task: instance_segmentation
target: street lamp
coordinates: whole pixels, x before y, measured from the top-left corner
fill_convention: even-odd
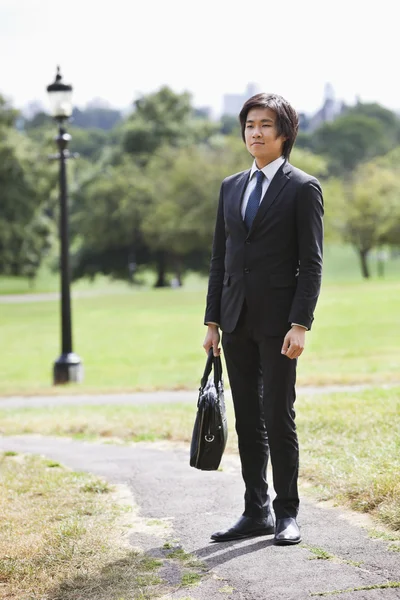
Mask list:
[[[72,115],[72,86],[64,83],[58,66],[55,81],[47,87],[52,115],[59,127],[59,132],[55,140],[58,146],[59,153],[52,157],[60,160],[59,178],[60,190],[60,223],[61,259],[60,263],[61,273],[61,314],[62,352],[59,358],[55,361],[53,371],[53,381],[54,385],[72,382],[80,382],[83,378],[83,367],[80,357],[72,351],[72,335],[70,289],[69,240],[68,207],[66,166],[66,159],[71,156],[67,147],[71,137],[65,130],[64,123]]]

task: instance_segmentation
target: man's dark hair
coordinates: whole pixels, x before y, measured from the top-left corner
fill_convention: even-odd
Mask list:
[[[248,99],[244,104],[240,112],[239,117],[243,141],[245,141],[245,128],[248,112],[254,108],[268,108],[275,112],[276,116],[276,122],[275,124],[278,137],[282,135],[287,138],[283,145],[283,156],[288,159],[297,136],[299,124],[297,112],[282,96],[275,94],[259,93]]]

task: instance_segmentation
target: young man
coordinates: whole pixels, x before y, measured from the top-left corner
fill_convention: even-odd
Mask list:
[[[222,343],[234,405],[240,457],[245,488],[245,512],[234,525],[211,536],[214,541],[225,541],[275,533],[275,543],[280,544],[296,544],[302,540],[296,519],[299,506],[297,482],[298,474],[298,443],[295,424],[295,384],[297,358],[303,353],[306,333],[311,327],[321,284],[323,231],[323,202],[321,189],[317,179],[290,165],[288,161],[298,130],[298,116],[292,106],[279,95],[261,93],[247,100],[239,115],[243,139],[254,160],[251,169],[225,178],[221,187],[213,244],[205,318],[208,329],[203,346],[207,353],[212,346],[215,355],[219,355],[219,327],[223,332]],[[266,475],[269,453],[271,458],[275,496],[273,503],[275,521],[272,513]]]

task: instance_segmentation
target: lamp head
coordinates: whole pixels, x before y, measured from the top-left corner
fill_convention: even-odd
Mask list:
[[[60,73],[60,66],[57,67],[57,73],[54,82],[47,86],[47,90],[50,102],[52,116],[57,120],[61,121],[69,118],[72,114],[73,107],[72,104],[72,87],[70,84],[66,84],[62,81],[62,77]]]

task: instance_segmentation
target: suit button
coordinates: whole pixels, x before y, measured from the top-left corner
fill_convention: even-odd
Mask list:
[[[244,271],[246,274],[250,273],[250,269],[249,268],[245,268]]]

